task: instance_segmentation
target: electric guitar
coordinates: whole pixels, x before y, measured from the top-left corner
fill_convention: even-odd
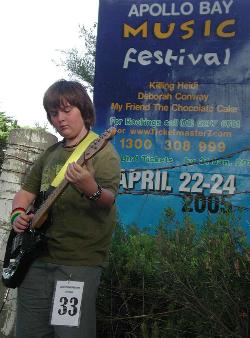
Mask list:
[[[35,213],[27,229],[22,233],[15,233],[13,229],[11,231],[7,242],[2,275],[2,280],[4,285],[9,288],[15,288],[19,286],[23,280],[32,262],[46,247],[47,238],[45,233],[40,229],[46,221],[49,210],[58,197],[62,194],[69,184],[69,183],[65,178],[49,195],[45,201],[41,205]],[[77,161],[78,164],[82,166],[108,143],[109,140],[113,138],[116,133],[116,129],[112,127],[107,130],[91,143]]]

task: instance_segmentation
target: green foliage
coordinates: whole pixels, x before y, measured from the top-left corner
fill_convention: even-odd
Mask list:
[[[93,88],[95,68],[96,43],[96,32],[97,24],[95,23],[92,28],[88,29],[83,25],[79,27],[79,38],[83,40],[84,52],[79,51],[78,49],[74,48],[64,51],[59,51],[63,54],[63,58],[60,65],[64,67],[68,72],[70,76],[75,76],[80,79],[87,83],[87,86],[92,92]]]
[[[29,127],[28,128],[34,129],[34,130],[47,132],[48,131],[48,127],[49,123],[47,122],[42,124],[42,126],[39,122],[35,122],[35,126],[33,128]]]
[[[17,126],[17,122],[15,119],[14,121],[12,117],[5,116],[7,115],[3,112],[0,112],[0,168],[1,168],[4,156],[4,152],[6,147],[6,144],[10,131],[16,128],[19,128],[18,124]]]
[[[134,226],[125,229],[122,225],[118,224],[113,240],[110,256],[110,262],[102,280],[97,304],[98,314],[98,337],[104,338],[123,337],[150,338],[195,338],[238,337],[247,338],[250,334],[250,249],[245,235],[238,225],[240,221],[240,215],[229,211],[220,214],[215,221],[208,218],[199,230],[189,217],[185,217],[181,225],[176,219],[174,211],[166,208],[164,216],[157,228],[156,233],[152,234],[145,230],[141,230]]]
[[[11,130],[17,128],[18,128],[17,122],[15,119],[14,121],[12,117],[5,116],[7,115],[3,112],[0,112],[0,141],[6,141],[8,137]]]

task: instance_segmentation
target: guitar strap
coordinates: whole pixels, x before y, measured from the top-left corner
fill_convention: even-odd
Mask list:
[[[93,141],[99,137],[100,136],[92,131],[89,131],[89,132],[87,135],[76,148],[73,152],[60,170],[57,175],[54,179],[51,184],[51,186],[56,187],[59,185],[64,178],[65,173],[69,164],[73,162],[76,162],[79,158],[84,152],[92,141]]]

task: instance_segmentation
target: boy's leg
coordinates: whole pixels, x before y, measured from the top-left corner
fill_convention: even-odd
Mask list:
[[[55,337],[62,338],[96,338],[96,298],[101,276],[102,268],[98,267],[76,267],[60,266],[55,274],[57,280],[66,280],[70,277],[71,281],[83,281],[84,283],[83,294],[82,299],[81,314],[79,327],[58,326],[54,326],[55,333]]]
[[[54,338],[54,331],[53,327],[49,325],[49,320],[51,309],[51,300],[53,289],[50,287],[48,277],[51,272],[44,263],[35,263],[30,268],[21,285],[18,289],[17,300],[17,308],[16,331],[16,338]]]

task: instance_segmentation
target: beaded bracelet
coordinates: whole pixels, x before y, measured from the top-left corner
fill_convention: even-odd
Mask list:
[[[98,184],[98,190],[90,196],[87,196],[88,199],[92,201],[97,201],[101,196],[102,191],[102,187]]]
[[[10,216],[10,220],[11,224],[13,224],[16,218],[21,214],[26,212],[26,210],[24,208],[20,207],[13,209]]]

